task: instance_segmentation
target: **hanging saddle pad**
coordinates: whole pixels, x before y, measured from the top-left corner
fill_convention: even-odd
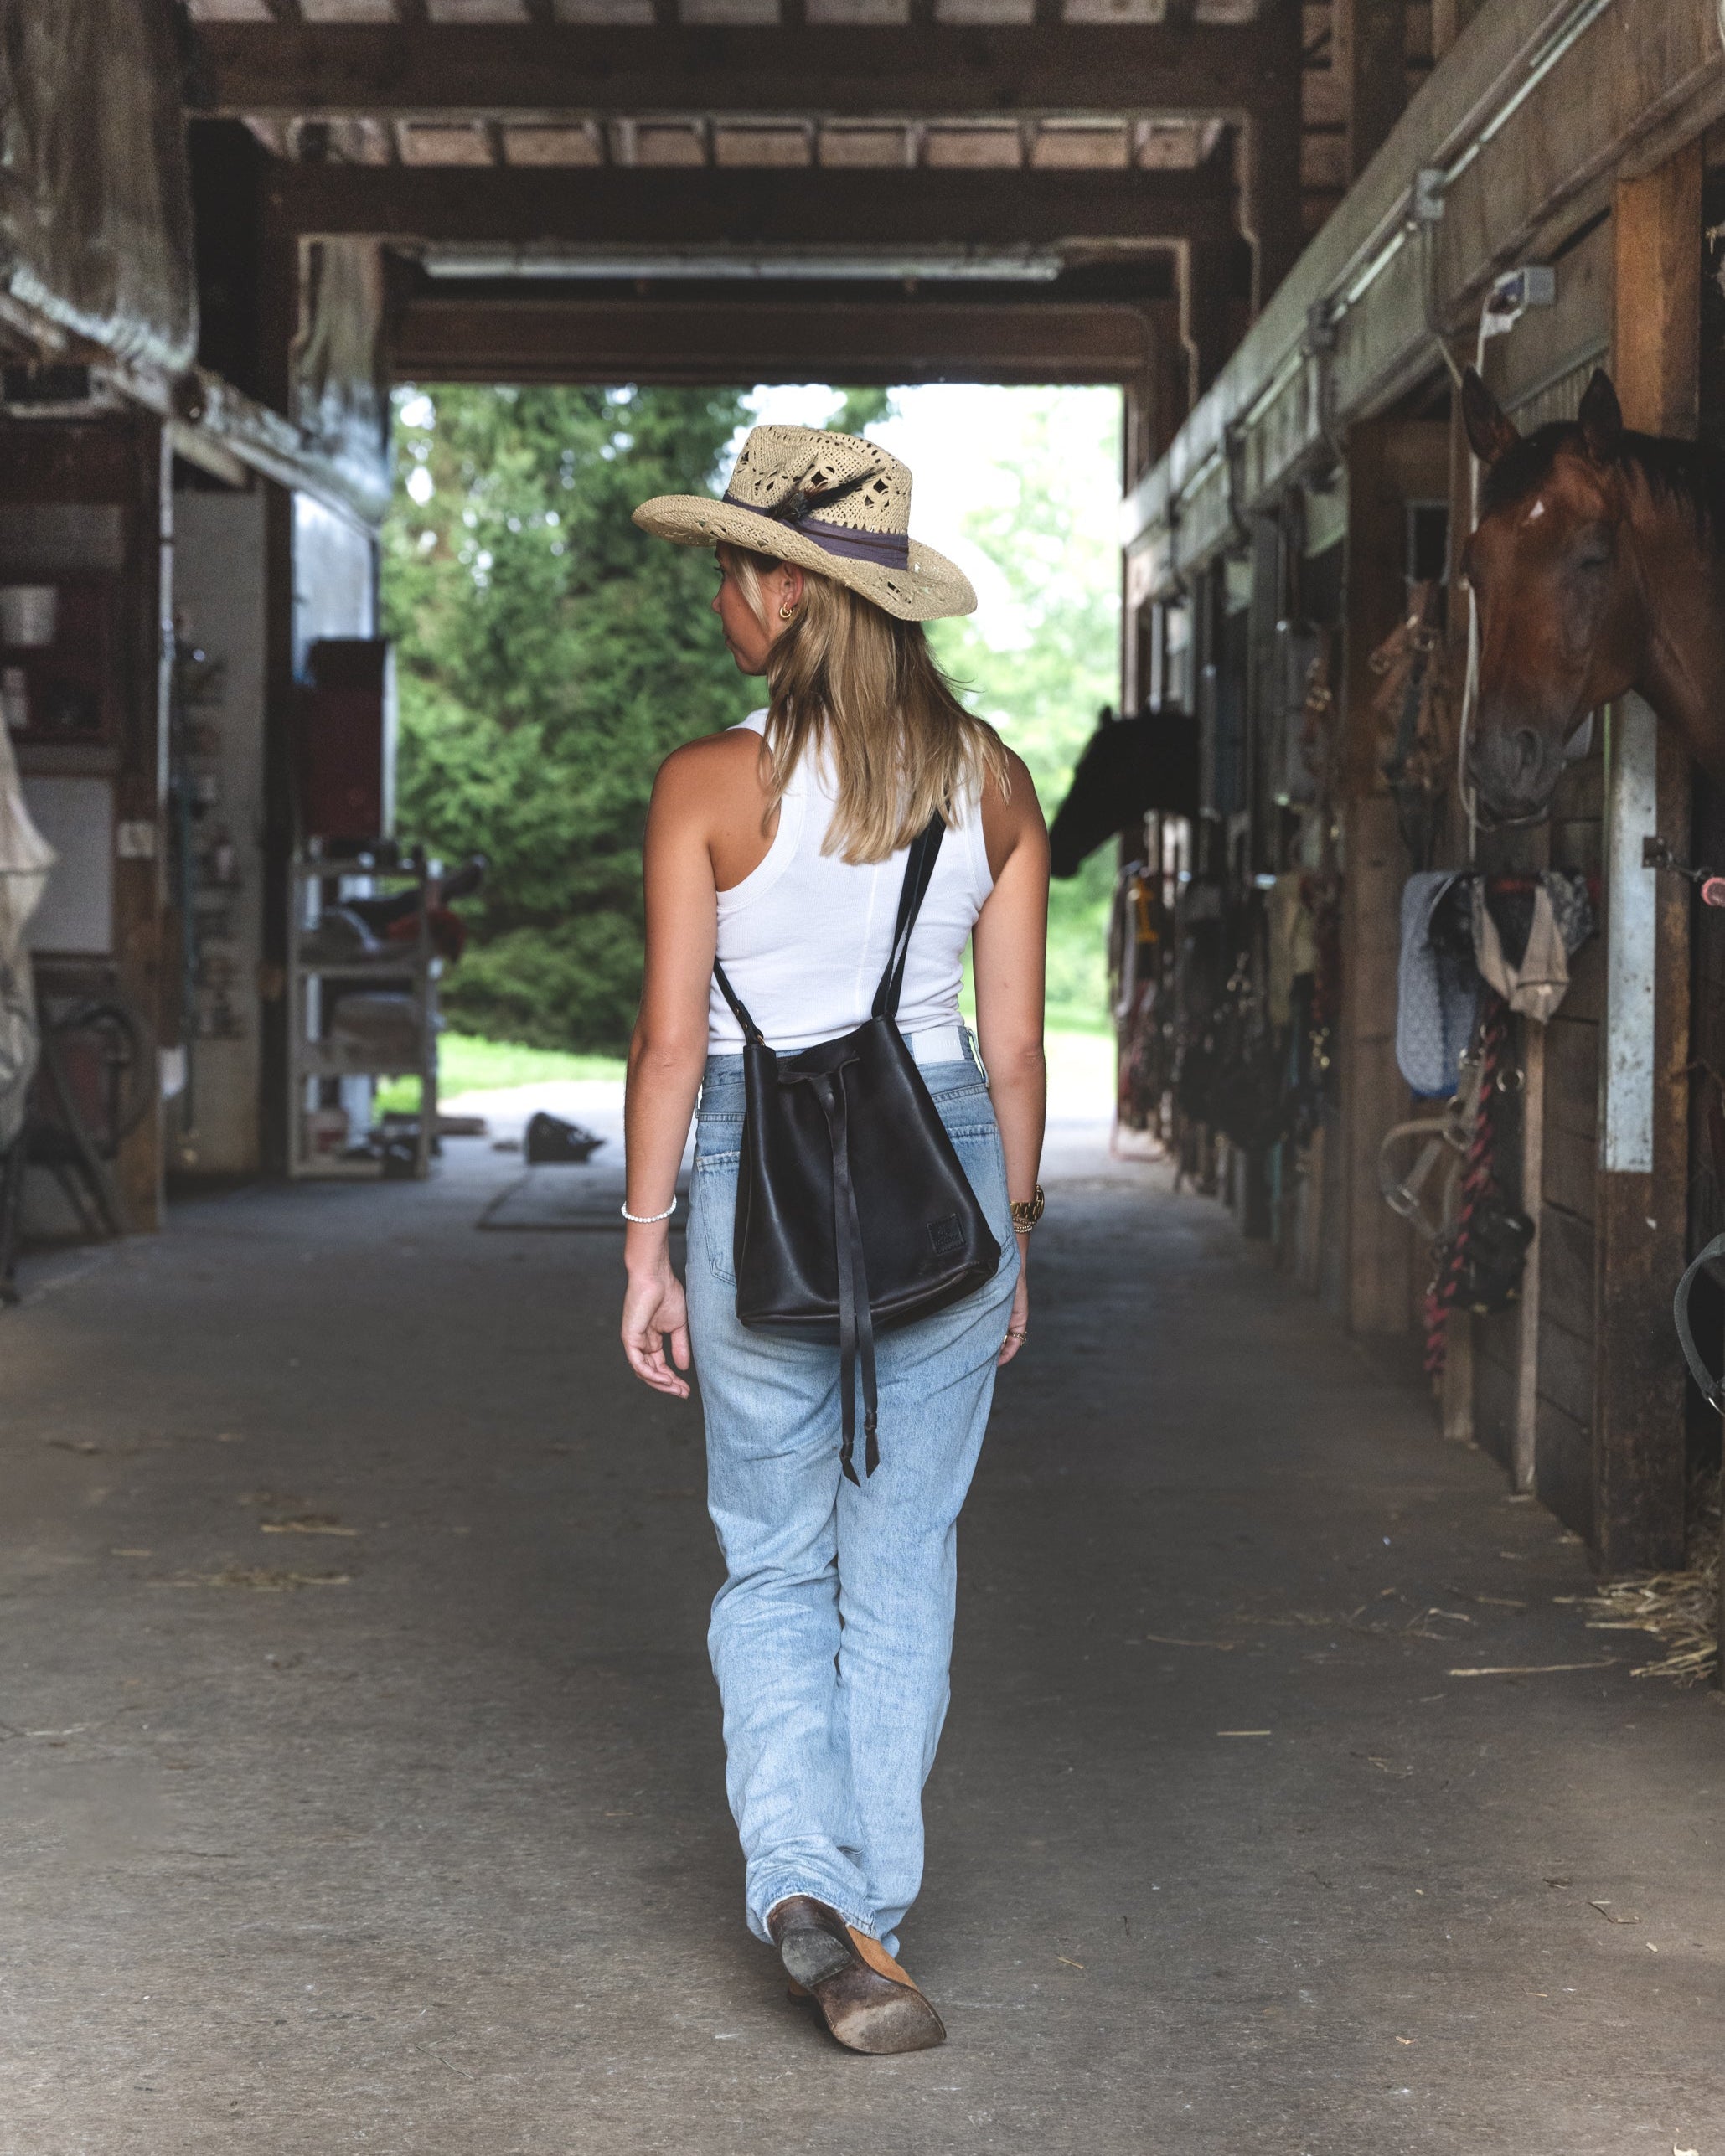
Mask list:
[[[1444,940],[1433,939],[1433,919],[1444,897],[1466,873],[1452,869],[1420,872],[1409,878],[1402,893],[1396,1044],[1397,1065],[1412,1091],[1428,1098],[1449,1098],[1458,1087],[1461,1057],[1472,1034],[1480,983],[1476,967]]]

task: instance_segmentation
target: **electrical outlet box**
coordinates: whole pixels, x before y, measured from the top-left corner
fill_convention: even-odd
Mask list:
[[[1554,305],[1557,295],[1557,273],[1554,266],[1536,264],[1521,266],[1497,280],[1491,294],[1494,311],[1520,311]]]

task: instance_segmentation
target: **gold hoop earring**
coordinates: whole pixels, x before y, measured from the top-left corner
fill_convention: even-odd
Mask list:
[[[779,618],[783,622],[788,622],[793,618],[794,609],[791,606],[782,604],[778,610]]]

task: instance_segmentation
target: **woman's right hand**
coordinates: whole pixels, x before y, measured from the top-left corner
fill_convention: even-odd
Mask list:
[[[1012,1360],[1023,1345],[1027,1333],[1029,1309],[1026,1255],[1024,1238],[1020,1239],[1020,1263],[1006,1333],[996,1366],[1003,1367]]]
[[[684,1289],[671,1267],[668,1251],[651,1266],[628,1273],[621,1329],[623,1350],[634,1373],[655,1390],[684,1400],[691,1395],[688,1381],[676,1373],[690,1368],[691,1354]],[[665,1338],[669,1334],[675,1370],[666,1359]]]

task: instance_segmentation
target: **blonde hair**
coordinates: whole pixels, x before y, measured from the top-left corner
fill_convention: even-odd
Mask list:
[[[805,570],[803,595],[794,617],[772,645],[765,667],[770,694],[766,730],[770,807],[777,806],[804,752],[821,743],[831,750],[837,784],[835,807],[823,850],[855,865],[880,862],[909,843],[939,810],[951,826],[991,779],[1005,794],[1010,784],[1005,751],[994,730],[963,708],[931,651],[922,623],[898,619],[834,580]],[[764,626],[767,611],[760,577],[782,565],[773,557],[722,544],[718,558]]]

